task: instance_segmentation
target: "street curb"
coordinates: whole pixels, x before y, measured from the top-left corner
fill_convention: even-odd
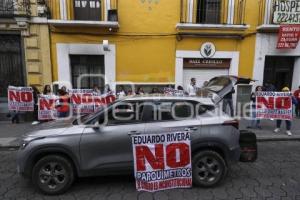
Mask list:
[[[257,142],[266,142],[279,141],[277,142],[284,141],[300,141],[300,137],[298,136],[294,137],[296,136],[291,136],[287,137],[257,137]]]

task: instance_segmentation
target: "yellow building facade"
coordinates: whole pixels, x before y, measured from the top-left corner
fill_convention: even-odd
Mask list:
[[[196,77],[199,87],[207,80],[215,75],[234,75],[252,78],[253,74],[257,27],[262,24],[261,20],[265,10],[265,1],[261,0],[248,1],[244,0],[101,0],[91,0],[87,1],[77,0],[51,0],[47,1],[52,18],[48,21],[50,28],[50,40],[53,81],[58,81],[77,86],[74,79],[81,73],[103,73],[106,77],[105,83],[111,84],[112,86],[132,83],[142,86],[153,85],[158,86],[177,85],[187,86],[191,77]],[[97,64],[104,69],[98,71],[93,69],[82,69],[78,66],[89,65],[85,60],[100,59]],[[202,55],[206,47],[209,51],[207,55]]]

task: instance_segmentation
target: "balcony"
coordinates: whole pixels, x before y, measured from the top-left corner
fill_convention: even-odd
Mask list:
[[[0,18],[9,18],[22,17],[28,18],[30,15],[31,14],[30,9],[30,0],[1,0],[0,3]]]
[[[48,23],[55,27],[88,27],[107,28],[111,31],[119,28],[117,8],[118,8],[118,0],[47,0],[46,3],[50,12]]]
[[[180,23],[177,24],[176,28],[181,31],[185,31],[188,30],[192,31],[197,30],[219,30],[217,29],[236,31],[243,31],[249,28],[249,26],[245,24],[245,14],[246,0],[181,0],[181,4]]]

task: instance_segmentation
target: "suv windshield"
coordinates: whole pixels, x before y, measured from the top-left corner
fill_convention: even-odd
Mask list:
[[[78,117],[73,122],[74,125],[78,125],[79,123],[83,123],[83,124],[90,120],[91,119],[96,115],[98,114],[96,113],[102,112],[105,108],[109,107],[113,104],[119,101],[115,101],[115,102],[110,103],[106,105],[100,106],[98,107],[96,112],[88,114],[82,115]]]

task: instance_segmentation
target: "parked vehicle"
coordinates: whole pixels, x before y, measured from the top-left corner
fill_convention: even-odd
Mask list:
[[[242,131],[242,135],[238,128],[238,121],[223,113],[219,108],[218,103],[226,93],[230,91],[235,84],[242,83],[249,83],[250,79],[241,79],[230,76],[215,77],[203,88],[198,93],[205,94],[201,97],[148,96],[136,96],[121,100],[113,103],[95,113],[74,119],[46,123],[38,125],[36,130],[24,136],[18,155],[18,172],[24,176],[30,178],[36,187],[45,194],[60,194],[66,191],[72,184],[76,177],[81,177],[105,175],[113,175],[133,172],[133,159],[131,135],[187,131],[191,132],[192,165],[193,171],[193,181],[195,185],[205,187],[212,187],[222,182],[226,176],[229,164],[236,163],[241,157],[243,161],[252,162],[256,161],[256,139],[254,133]],[[242,149],[239,147],[242,141]]]

